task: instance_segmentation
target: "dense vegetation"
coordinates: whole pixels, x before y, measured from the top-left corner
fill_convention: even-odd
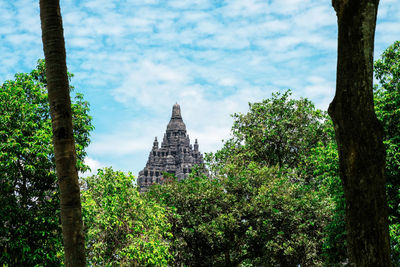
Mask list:
[[[317,146],[326,144],[328,127],[326,115],[322,112],[315,109],[312,103],[306,99],[294,100],[290,98],[290,90],[282,94],[277,93],[260,103],[251,104],[248,114],[235,114],[232,130],[232,138],[225,142],[223,148],[214,154],[208,154],[207,158],[211,172],[208,176],[197,172],[192,173],[192,177],[181,182],[173,181],[166,185],[153,187],[149,195],[175,210],[171,216],[175,264],[203,266],[237,266],[238,264],[262,266],[293,266],[297,264],[311,266],[322,265],[325,230],[330,221],[334,204],[328,192],[312,175],[310,165],[300,164],[312,156]]]
[[[193,171],[189,178],[179,182],[171,176],[163,186],[155,185],[147,194],[139,194],[132,175],[106,168],[101,170],[95,175],[81,179],[82,197],[82,211],[86,236],[87,260],[90,265],[178,266],[182,265],[199,266],[296,266],[337,266],[346,261],[345,203],[339,175],[337,148],[332,123],[326,113],[315,108],[312,102],[306,99],[292,99],[290,91],[273,94],[271,98],[250,105],[247,114],[235,114],[230,139],[226,140],[220,150],[206,155],[207,170],[201,165]],[[5,81],[0,88],[0,147],[0,224],[0,262],[10,266],[61,265],[63,256],[53,149],[43,61],[39,61],[37,68],[30,73],[17,74],[14,81]],[[375,87],[375,110],[386,132],[385,141],[387,156],[386,169],[392,260],[396,267],[400,262],[400,41],[388,48],[375,64],[375,75],[380,84]],[[83,163],[92,125],[87,102],[78,94],[73,105],[75,134],[78,157],[78,169],[83,171],[88,168]]]
[[[391,240],[391,248],[394,265],[400,265],[400,41],[396,41],[394,44],[387,48],[381,57],[375,63],[375,74],[376,78],[379,82],[375,89],[375,108],[378,119],[381,121],[385,131],[385,136],[384,143],[386,147],[386,170],[385,170],[387,181],[387,194],[389,209],[389,228]]]
[[[118,265],[127,266],[132,265],[136,266],[167,265],[171,259],[168,240],[171,236],[170,231],[171,226],[167,219],[166,209],[153,201],[147,201],[139,193],[133,183],[134,177],[130,174],[114,171],[110,167],[103,170],[99,169],[97,175],[81,179],[83,183],[82,198],[82,211],[85,228],[88,264],[94,266],[105,266]]]
[[[12,266],[33,266],[37,264],[53,265],[59,264],[62,257],[60,253],[62,239],[59,215],[59,201],[52,140],[51,123],[47,93],[44,61],[40,60],[33,72],[16,74],[14,80],[4,82],[0,88],[0,207],[0,252],[0,262]],[[74,128],[78,158],[78,170],[85,171],[88,167],[84,165],[83,161],[86,155],[85,149],[89,143],[89,133],[92,129],[91,118],[88,114],[89,110],[88,103],[84,100],[82,95],[77,94],[72,104]]]

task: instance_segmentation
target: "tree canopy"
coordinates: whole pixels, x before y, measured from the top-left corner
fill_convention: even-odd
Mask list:
[[[114,265],[159,266],[172,265],[215,266],[293,266],[299,264],[307,266],[340,266],[348,260],[345,220],[345,205],[344,193],[339,175],[339,160],[332,122],[325,113],[315,108],[312,102],[306,99],[293,99],[289,90],[259,102],[250,104],[248,113],[233,115],[234,121],[230,137],[216,153],[210,153],[205,156],[209,172],[197,167],[188,178],[180,181],[165,173],[166,184],[153,186],[148,193],[139,194],[132,175],[108,168],[98,170],[97,174],[81,179],[81,193],[88,264],[110,266]],[[43,61],[39,61],[36,69],[29,73],[16,74],[14,79],[3,83],[0,88],[0,199],[2,224],[0,228],[0,262],[10,265],[61,265],[63,256],[59,212],[59,206],[46,84]],[[386,169],[392,261],[395,266],[400,263],[400,209],[399,184],[400,114],[400,42],[395,42],[375,63],[375,75],[379,83],[374,89],[375,109],[385,131],[384,142],[387,154]],[[81,172],[88,169],[83,162],[89,142],[89,134],[92,129],[88,103],[78,93],[72,105],[75,138],[78,157],[77,167]]]
[[[167,219],[167,210],[154,201],[150,201],[143,195],[139,194],[137,187],[133,183],[135,179],[132,174],[125,174],[119,171],[115,171],[110,168],[98,169],[97,174],[86,178],[82,178],[82,210],[85,229],[88,264],[95,266],[112,266],[116,265],[131,266],[167,266],[171,259],[168,240],[171,236],[170,232],[171,226]]]
[[[170,216],[172,228],[175,264],[192,264],[198,266],[210,266],[214,265],[233,266],[240,264],[271,266],[278,264],[285,266],[298,264],[305,265],[322,265],[322,249],[324,230],[328,222],[333,205],[330,199],[319,193],[302,178],[302,172],[296,169],[299,165],[319,143],[325,142],[325,130],[324,113],[315,109],[312,103],[306,99],[295,100],[289,98],[290,92],[281,94],[277,93],[260,103],[251,104],[248,114],[235,114],[232,130],[232,138],[225,142],[222,149],[206,156],[212,172],[211,177],[196,171],[187,179],[180,182],[173,181],[162,186],[153,187],[148,194],[175,211]]]
[[[387,183],[387,191],[389,211],[389,227],[391,240],[392,258],[395,265],[400,263],[400,170],[400,41],[397,41],[387,48],[379,59],[375,63],[375,76],[379,83],[375,88],[375,108],[377,116],[383,126],[385,133],[384,142],[386,149],[386,167],[385,172]]]
[[[63,256],[59,254],[61,243],[61,232],[59,218],[59,203],[52,137],[48,98],[46,88],[47,82],[44,69],[44,60],[39,60],[36,69],[28,73],[17,73],[14,80],[5,81],[0,88],[0,204],[1,208],[0,247],[0,262],[12,265],[58,264]],[[83,172],[89,168],[84,164],[85,150],[90,141],[89,134],[93,128],[89,114],[89,104],[83,98],[82,94],[77,94],[72,105],[74,128],[74,133],[77,143],[76,148],[78,156],[77,169]]]

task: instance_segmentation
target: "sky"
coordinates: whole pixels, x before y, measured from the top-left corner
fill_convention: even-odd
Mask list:
[[[155,135],[161,140],[170,118],[173,104],[179,102],[192,144],[198,138],[200,152],[214,152],[222,146],[222,140],[229,139],[232,122],[231,114],[248,112],[248,102],[258,102],[270,97],[272,92],[292,90],[294,98],[304,97],[313,101],[317,108],[326,110],[334,95],[335,88],[337,33],[336,15],[329,0],[136,0],[70,0],[61,2],[67,57],[68,70],[75,75],[71,83],[90,103],[95,130],[91,134],[91,143],[87,149],[88,155],[85,161],[94,171],[98,168],[112,166],[115,170],[130,171],[136,175],[145,166]],[[0,0],[0,84],[13,77],[15,73],[31,71],[39,58],[43,58],[38,0]],[[380,0],[375,41],[375,59],[396,40],[400,40],[400,0]]]

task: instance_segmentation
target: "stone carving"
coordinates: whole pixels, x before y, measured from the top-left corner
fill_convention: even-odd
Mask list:
[[[155,138],[146,166],[139,174],[137,181],[140,192],[145,192],[154,183],[158,183],[162,184],[164,182],[163,173],[165,172],[173,174],[180,180],[187,178],[192,169],[196,165],[203,165],[203,155],[199,151],[199,146],[196,138],[193,148],[190,142],[189,136],[186,132],[186,126],[182,119],[180,107],[178,104],[174,104],[172,111],[172,115],[170,121],[167,126],[167,129],[160,147],[157,138]]]

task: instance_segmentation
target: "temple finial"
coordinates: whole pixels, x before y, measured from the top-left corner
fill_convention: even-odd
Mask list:
[[[176,103],[173,107],[171,119],[182,119],[180,107],[180,105]]]

